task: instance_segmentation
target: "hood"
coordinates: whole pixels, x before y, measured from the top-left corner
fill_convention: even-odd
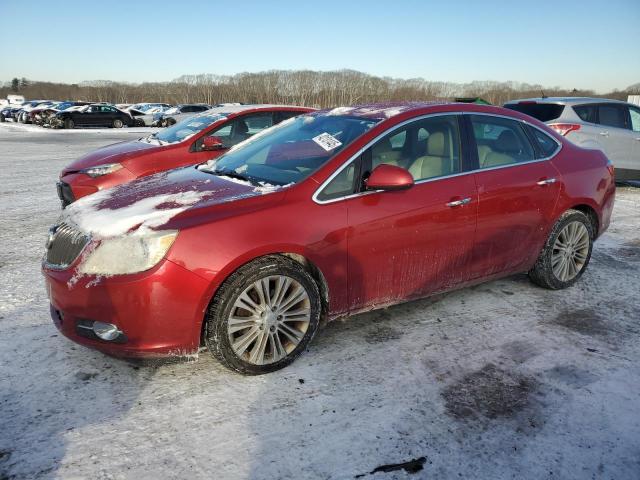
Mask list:
[[[155,145],[136,140],[125,141],[105,146],[93,151],[74,161],[63,169],[61,176],[84,169],[100,165],[112,163],[119,163],[128,158],[144,153],[148,153],[155,149],[163,148],[163,146]]]
[[[194,167],[185,167],[147,177],[84,197],[68,206],[63,212],[59,221],[76,225],[83,231],[89,233],[95,238],[109,238],[147,229],[180,228],[186,225],[212,220],[211,215],[187,215],[187,210],[191,212],[232,202],[237,202],[255,197],[260,197],[260,204],[265,206],[268,198],[277,201],[282,195],[269,195],[284,189],[276,186],[256,186],[240,180],[215,175],[203,172]],[[187,218],[186,223],[180,224],[178,216],[184,213]],[[231,209],[226,209],[227,215]]]

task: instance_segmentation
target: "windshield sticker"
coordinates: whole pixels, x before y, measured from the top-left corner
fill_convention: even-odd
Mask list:
[[[343,144],[337,139],[330,134],[325,132],[313,138],[312,140],[326,151],[329,152]]]

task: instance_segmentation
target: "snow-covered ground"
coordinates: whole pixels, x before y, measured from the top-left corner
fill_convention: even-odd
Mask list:
[[[332,323],[317,335],[308,352],[283,371],[261,377],[242,377],[220,367],[205,351],[196,362],[151,366],[128,364],[74,344],[59,335],[51,322],[39,264],[48,228],[60,213],[54,185],[59,169],[72,159],[103,144],[131,138],[136,129],[55,131],[0,124],[0,402],[0,478],[165,479],[360,478],[566,478],[640,478],[640,189],[619,188],[611,229],[597,243],[589,270],[575,287],[557,293],[537,288],[522,275]],[[405,468],[389,466],[415,460]]]

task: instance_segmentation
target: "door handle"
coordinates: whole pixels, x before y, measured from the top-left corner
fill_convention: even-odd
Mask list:
[[[607,131],[602,131],[598,133],[602,136],[608,137],[609,136],[609,132]]]
[[[556,182],[556,178],[549,178],[547,179],[543,179],[537,182],[537,185],[540,186],[544,186],[552,184]]]
[[[471,197],[467,197],[462,199],[453,201],[446,203],[446,206],[451,207],[463,206],[471,202]]]

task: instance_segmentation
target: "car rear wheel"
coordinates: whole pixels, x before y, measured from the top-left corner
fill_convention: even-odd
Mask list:
[[[562,289],[573,285],[583,274],[589,263],[593,247],[594,231],[591,221],[584,213],[576,210],[568,210],[558,220],[554,226],[544,247],[533,269],[529,272],[529,276],[533,282],[543,287],[551,289]]]
[[[118,119],[114,119],[112,123],[113,128],[121,128],[123,127],[123,123],[122,120]]]
[[[64,128],[67,129],[73,129],[75,128],[75,124],[73,120],[71,119],[65,119],[64,122]]]
[[[318,328],[321,309],[320,294],[316,283],[309,273],[297,262],[287,257],[275,255],[262,258],[242,267],[228,278],[220,288],[207,312],[205,340],[212,355],[228,368],[244,374],[254,375],[267,373],[286,367],[305,350]]]

